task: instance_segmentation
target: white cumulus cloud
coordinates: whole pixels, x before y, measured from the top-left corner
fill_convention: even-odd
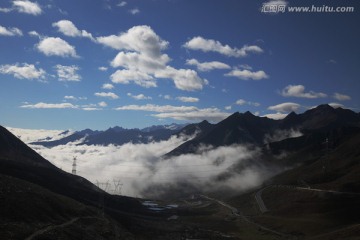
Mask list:
[[[235,69],[229,72],[230,73],[225,74],[225,76],[232,77],[236,77],[243,80],[258,80],[270,78],[269,77],[263,70],[255,71],[253,71],[245,69],[241,70],[239,69]]]
[[[21,65],[17,63],[13,65],[6,64],[8,65],[0,65],[0,73],[3,74],[7,74],[12,75],[16,78],[21,79],[34,79],[43,80],[46,78],[46,74],[45,70],[41,69],[42,68],[38,69],[32,64],[24,63]]]
[[[62,39],[57,37],[47,37],[43,39],[36,45],[36,46],[39,51],[47,56],[73,57],[76,58],[79,56],[76,53],[75,47],[70,45],[69,43]]]
[[[163,70],[159,71],[155,73],[155,77],[160,78],[166,78],[173,79],[175,85],[177,89],[189,91],[200,90],[204,87],[203,86],[208,84],[208,81],[199,77],[196,71],[188,69],[176,69],[172,67],[168,66]]]
[[[113,83],[130,84],[128,83],[132,82],[140,86],[148,88],[151,87],[155,87],[157,86],[156,81],[153,77],[146,73],[142,72],[138,70],[134,70],[122,69],[123,70],[118,70],[110,76],[111,79]]]
[[[130,82],[145,87],[156,87],[157,85],[155,78],[159,79],[163,78],[168,79],[172,79],[177,89],[189,91],[198,90],[202,89],[207,83],[207,81],[199,77],[197,73],[193,70],[187,69],[177,69],[168,65],[171,59],[167,54],[162,52],[168,47],[169,43],[161,38],[147,25],[131,27],[127,32],[120,33],[119,35],[113,35],[97,38],[97,42],[120,51],[112,61],[111,64],[112,67],[120,67],[124,69],[118,70],[110,77],[114,83],[129,84]]]
[[[13,3],[13,9],[18,11],[19,12],[34,15],[40,15],[42,12],[42,10],[39,4],[35,2],[33,2],[26,0],[14,0]]]
[[[53,27],[57,27],[59,32],[60,32],[67,36],[74,37],[83,37],[88,38],[92,40],[95,40],[92,35],[93,34],[89,33],[85,30],[79,30],[71,21],[67,20],[61,20],[52,24]]]

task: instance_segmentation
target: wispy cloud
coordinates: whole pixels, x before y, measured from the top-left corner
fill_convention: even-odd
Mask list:
[[[250,53],[262,53],[263,51],[259,46],[253,45],[247,46],[249,45],[245,45],[241,48],[233,48],[228,45],[224,45],[220,42],[212,39],[206,39],[202,37],[198,36],[193,38],[184,44],[183,46],[188,49],[193,50],[200,50],[204,52],[216,52],[226,56],[233,57],[245,57]]]
[[[199,98],[192,97],[188,97],[182,96],[181,97],[177,97],[176,99],[182,102],[189,102],[193,103],[195,102],[199,102]]]
[[[273,110],[279,112],[287,112],[296,111],[302,106],[296,103],[290,102],[286,102],[284,103],[283,103],[271,106],[268,107],[268,110]]]
[[[100,71],[107,71],[109,69],[106,67],[102,66],[98,68]]]
[[[23,35],[22,31],[18,28],[14,27],[11,27],[7,28],[0,25],[0,36],[23,36]]]
[[[63,99],[68,100],[72,100],[76,101],[81,100],[87,100],[87,97],[76,97],[71,95],[67,95],[63,97],[65,98]]]
[[[333,98],[337,99],[338,101],[342,101],[351,100],[351,97],[347,95],[338,93],[334,93]]]
[[[286,113],[281,113],[277,112],[277,113],[266,114],[261,117],[265,117],[276,120],[284,119],[288,114]]]
[[[122,106],[115,109],[120,110],[125,111],[123,110],[141,111],[156,112],[157,114],[150,115],[161,119],[165,118],[169,118],[178,120],[201,121],[205,119],[214,122],[220,121],[224,119],[230,115],[229,113],[223,112],[216,108],[198,108],[194,106],[183,106],[161,105],[148,104],[144,105],[130,105]]]
[[[140,10],[138,8],[134,8],[128,11],[133,15],[139,14],[140,12]]]
[[[97,104],[101,107],[107,107],[107,103],[103,101],[102,101]]]
[[[41,37],[39,33],[35,31],[29,31],[28,34],[29,36],[36,37],[40,38]]]
[[[23,108],[38,109],[72,109],[77,108],[79,107],[70,103],[50,103],[38,102],[40,103],[32,104],[26,104],[19,107]]]
[[[243,99],[239,99],[234,103],[237,105],[241,105],[239,106],[245,105],[249,105],[257,107],[260,106],[260,103],[256,102],[247,101]]]
[[[59,81],[81,81],[81,76],[76,72],[80,69],[79,67],[74,65],[70,66],[66,66],[58,64],[54,68],[56,69],[58,78],[59,78]]]
[[[128,94],[126,95],[134,99],[139,100],[149,100],[153,98],[149,96],[146,96],[143,94],[134,95],[130,93],[126,93]]]
[[[101,88],[104,89],[112,89],[115,87],[113,85],[109,83],[104,83],[106,84],[103,84]]]
[[[94,95],[99,97],[103,97],[113,99],[118,99],[119,97],[119,96],[112,92],[96,92]]]
[[[345,106],[344,105],[339,103],[333,102],[334,103],[329,103],[330,106],[334,108],[345,108]]]
[[[116,5],[119,7],[123,7],[127,5],[127,2],[126,1],[122,1]]]
[[[203,62],[201,63],[195,59],[187,59],[186,62],[187,65],[192,65],[196,66],[199,71],[210,71],[216,69],[229,69],[232,68],[228,65],[224,63],[217,61],[207,62]]]

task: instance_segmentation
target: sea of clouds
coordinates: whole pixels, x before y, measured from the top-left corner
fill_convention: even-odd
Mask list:
[[[106,146],[96,145],[79,145],[82,140],[50,148],[28,144],[37,152],[56,166],[67,172],[71,172],[74,156],[77,160],[77,174],[94,183],[108,183],[107,190],[116,194],[138,197],[157,198],[176,198],[198,193],[236,194],[258,186],[266,179],[279,170],[260,162],[260,150],[252,146],[242,145],[236,145],[213,148],[209,146],[202,146],[197,153],[183,155],[164,158],[164,155],[188,140],[190,136],[173,136],[165,141],[138,144],[128,143],[120,146],[110,145]],[[23,135],[22,139],[28,139],[27,143],[36,141],[36,136],[43,140],[45,134],[48,139],[56,139],[60,131],[54,131],[44,134],[42,129],[39,133],[16,129],[17,135]],[[123,183],[121,190],[117,186],[119,182]],[[29,135],[33,137],[24,137]]]

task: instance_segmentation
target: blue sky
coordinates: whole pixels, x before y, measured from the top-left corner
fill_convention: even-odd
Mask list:
[[[86,128],[103,129],[116,125],[130,128],[177,122],[198,122],[204,119],[216,122],[237,111],[244,112],[249,110],[255,115],[282,118],[291,111],[300,112],[322,103],[329,103],[359,111],[360,98],[359,94],[360,56],[359,3],[355,0],[344,1],[306,0],[287,1],[281,0],[267,1],[268,4],[284,4],[288,6],[354,6],[354,12],[338,13],[290,13],[268,14],[260,11],[264,1],[241,0],[183,0],[122,1],[116,0],[40,0],[36,1],[20,0],[2,0],[0,6],[0,124],[10,127],[78,130]]]

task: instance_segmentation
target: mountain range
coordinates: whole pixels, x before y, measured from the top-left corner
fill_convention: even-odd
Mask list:
[[[88,129],[77,131],[72,134],[54,141],[40,141],[30,143],[36,145],[41,145],[47,147],[52,147],[60,145],[64,145],[70,142],[80,141],[76,144],[81,145],[111,145],[109,144],[118,145],[122,145],[129,142],[136,143],[148,143],[153,141],[157,141],[166,140],[171,136],[181,130],[186,124],[171,124],[169,125],[156,125],[148,127],[141,129],[127,129],[117,126],[108,129],[104,131],[101,131]]]
[[[325,141],[326,138],[330,137],[331,131],[340,128],[360,128],[360,114],[347,109],[337,108],[333,108],[326,104],[324,104],[300,114],[292,112],[282,120],[275,120],[264,117],[258,117],[249,112],[242,113],[236,112],[224,120],[216,124],[210,124],[205,121],[195,125],[199,129],[201,129],[201,133],[194,138],[186,142],[170,152],[165,156],[171,156],[189,153],[193,153],[198,150],[200,145],[209,145],[213,147],[226,146],[234,144],[252,144],[258,146],[262,146],[266,143],[266,139],[276,138],[271,141],[276,142],[284,138],[289,139],[294,131],[305,138],[315,133],[323,135],[321,141]],[[185,131],[192,126],[188,126],[181,131]]]
[[[189,124],[181,124],[161,125],[153,126],[141,129],[126,129],[118,126],[102,131],[87,129],[68,135],[61,133],[66,136],[54,141],[40,141],[29,143],[35,145],[41,145],[47,147],[52,147],[60,145],[64,145],[70,142],[75,142],[79,145],[107,145],[111,144],[116,145],[122,145],[126,143],[148,143],[154,141],[168,140],[173,135],[179,136],[181,135],[194,136],[194,138],[182,144],[165,155],[165,157],[178,156],[184,154],[197,152],[200,146],[205,145],[213,147],[228,146],[235,144],[250,144],[258,146],[262,146],[266,143],[279,141],[285,139],[302,136],[301,139],[308,138],[314,134],[321,135],[321,142],[330,137],[332,130],[340,128],[356,128],[360,127],[360,114],[347,109],[337,108],[324,104],[309,110],[301,114],[291,112],[288,116],[281,120],[275,120],[264,117],[258,117],[249,112],[241,113],[237,112],[216,124],[212,124],[205,120],[199,123]],[[280,144],[268,144],[274,148]],[[298,147],[292,144],[292,148]],[[297,140],[286,140],[294,142]]]

